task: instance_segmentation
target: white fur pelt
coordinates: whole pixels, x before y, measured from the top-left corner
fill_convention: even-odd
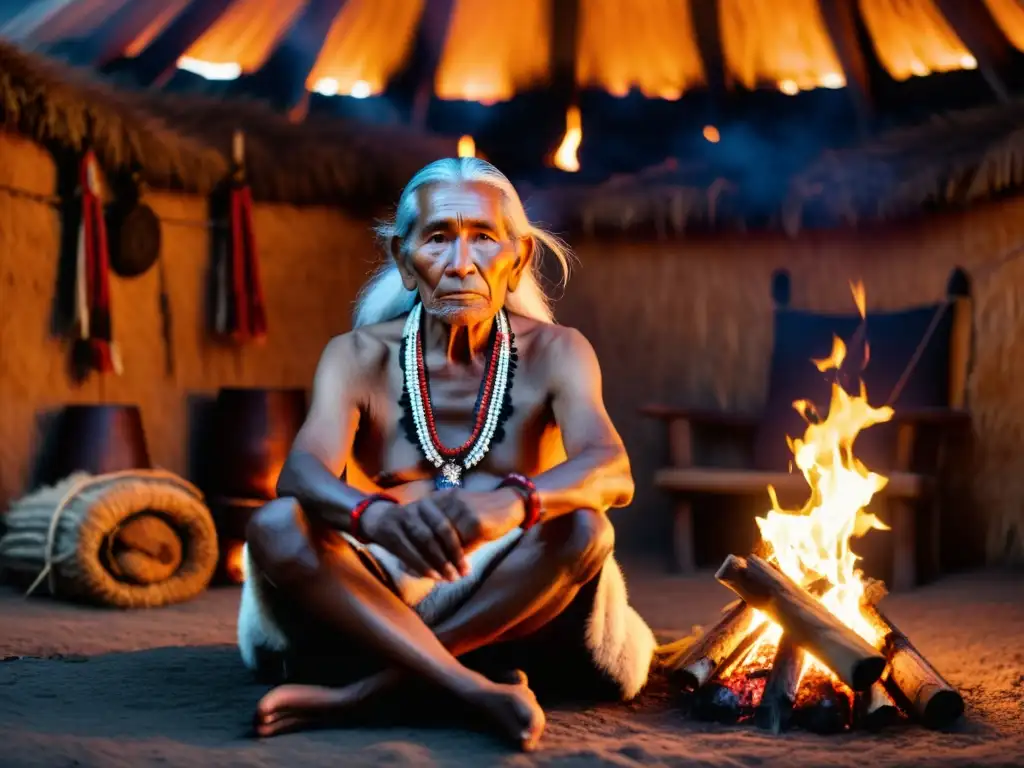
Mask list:
[[[652,631],[629,604],[624,577],[613,556],[609,556],[601,571],[591,614],[587,624],[585,640],[594,662],[618,684],[623,700],[629,700],[636,696],[646,683],[656,644]],[[465,603],[494,565],[506,555],[522,534],[518,528],[501,539],[484,545],[470,554],[470,574],[452,583],[412,576],[394,555],[377,545],[369,544],[369,551],[394,582],[402,599],[415,610],[428,626],[435,626]],[[257,646],[280,652],[287,648],[288,639],[275,623],[265,605],[259,580],[252,578],[254,566],[246,548],[245,561],[247,577],[243,586],[238,623],[238,642],[243,661],[251,669],[255,669]],[[362,547],[359,543],[349,539],[353,546]]]

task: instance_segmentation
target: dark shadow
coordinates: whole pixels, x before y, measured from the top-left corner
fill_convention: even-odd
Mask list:
[[[57,440],[55,426],[62,410],[58,408],[37,412],[35,419],[35,430],[30,450],[34,453],[35,458],[32,464],[27,492],[31,492],[42,485],[47,474],[47,467],[51,456],[55,453]]]
[[[791,277],[789,271],[784,269],[779,269],[772,274],[771,281],[771,293],[774,304],[778,307],[788,307],[791,299]]]
[[[1,708],[14,714],[3,718],[8,726],[21,722],[37,734],[71,735],[91,739],[168,739],[199,746],[224,746],[226,742],[252,738],[252,717],[258,702],[270,686],[256,682],[251,672],[244,667],[234,646],[200,646],[168,647],[87,657],[13,658],[0,665],[0,687],[10,692]],[[347,727],[379,728],[455,729],[490,734],[490,728],[477,713],[440,690],[412,683],[345,719]],[[558,704],[560,710],[576,711],[585,705],[569,699]],[[661,688],[650,699],[656,702],[664,699]]]
[[[50,315],[50,334],[58,338],[72,338],[74,333],[75,285],[78,239],[82,212],[81,199],[78,193],[79,171],[79,154],[67,150],[51,147],[57,173],[56,193],[60,201],[58,212],[60,230],[57,275]],[[73,382],[81,383],[88,374],[87,362],[77,344],[72,344],[68,361],[68,372]]]
[[[217,186],[208,198],[209,224],[208,234],[209,238],[210,255],[204,288],[204,309],[207,329],[210,336],[214,341],[222,340],[222,336],[218,331],[216,323],[218,275],[229,267],[227,261],[231,242],[228,224],[230,211],[229,182],[223,182]],[[233,309],[229,304],[228,308],[229,316]],[[228,295],[229,303],[231,299],[229,290]]]
[[[141,413],[137,405],[106,403],[102,404],[74,404],[41,413],[37,418],[37,455],[31,473],[31,488],[54,484],[76,471],[85,471],[96,474],[139,468],[151,468],[151,463]]]
[[[204,393],[191,393],[186,396],[187,435],[186,440],[186,477],[205,493],[209,491],[210,481],[209,472],[213,465],[210,447],[213,432],[212,419],[216,396]]]

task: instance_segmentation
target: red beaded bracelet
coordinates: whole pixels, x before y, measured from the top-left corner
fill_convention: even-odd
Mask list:
[[[540,498],[535,484],[527,476],[517,473],[511,473],[500,483],[499,488],[509,487],[520,491],[523,495],[525,511],[524,519],[520,527],[526,531],[539,522],[541,514]]]
[[[361,519],[363,514],[370,505],[378,501],[386,501],[393,504],[399,503],[395,498],[387,494],[381,493],[376,493],[366,497],[357,504],[350,512],[350,534],[355,538],[362,543],[369,543],[362,532]]]

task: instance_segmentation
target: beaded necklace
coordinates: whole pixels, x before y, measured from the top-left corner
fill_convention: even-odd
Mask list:
[[[469,438],[460,446],[453,448],[443,445],[438,437],[429,392],[429,384],[422,342],[422,304],[418,302],[410,312],[404,328],[400,355],[403,373],[402,422],[410,439],[417,443],[426,459],[438,470],[435,480],[435,488],[463,487],[462,475],[482,460],[493,442],[499,442],[503,436],[503,426],[511,412],[511,387],[517,356],[508,318],[503,309],[497,315],[487,360],[486,370],[474,410],[473,430]]]

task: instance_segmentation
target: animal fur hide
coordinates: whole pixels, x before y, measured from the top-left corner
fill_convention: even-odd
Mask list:
[[[610,556],[601,571],[586,634],[586,643],[594,662],[618,684],[623,700],[629,700],[636,696],[646,683],[656,644],[653,633],[636,611],[629,605],[624,577],[614,558]],[[391,553],[376,545],[369,545],[370,552],[395,583],[401,596],[429,626],[435,626],[461,606],[473,593],[481,581],[518,541],[523,532],[517,529],[501,539],[487,544],[471,554],[469,575],[453,583],[439,582],[411,575]],[[243,586],[238,625],[238,643],[243,660],[250,669],[255,669],[258,647],[278,651],[286,650],[288,641],[267,610],[258,580],[247,578]],[[254,566],[246,550],[245,555],[247,574],[254,574]],[[363,546],[351,540],[356,547]]]

